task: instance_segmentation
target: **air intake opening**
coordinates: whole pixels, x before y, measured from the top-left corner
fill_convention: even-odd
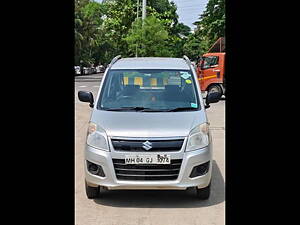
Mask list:
[[[190,175],[190,178],[195,178],[193,177],[201,176],[207,173],[209,169],[210,160],[209,162],[208,160],[208,162],[195,166],[192,171]]]
[[[87,168],[90,173],[94,175],[100,176],[101,177],[105,177],[104,171],[103,170],[101,166],[102,165],[98,165],[89,161],[85,161],[87,162]]]

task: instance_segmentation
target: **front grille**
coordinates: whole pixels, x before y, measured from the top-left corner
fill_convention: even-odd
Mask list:
[[[176,180],[178,176],[180,169],[182,161],[182,159],[172,159],[170,164],[125,164],[125,159],[113,159],[113,163],[117,179],[122,180]]]
[[[112,139],[112,144],[114,148],[114,150],[119,151],[129,151],[133,152],[144,151],[154,151],[158,152],[163,151],[180,151],[184,141],[184,139],[168,140],[128,140],[116,139]],[[150,143],[151,148],[147,150],[143,148],[145,142],[146,142],[149,141]]]

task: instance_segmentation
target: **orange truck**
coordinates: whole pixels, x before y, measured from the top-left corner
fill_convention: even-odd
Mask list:
[[[225,42],[225,38],[222,37],[217,40],[213,46],[209,49],[208,53],[204,54],[197,63],[196,68],[198,78],[200,86],[202,92],[207,91],[207,93],[214,92],[218,92],[225,96]]]

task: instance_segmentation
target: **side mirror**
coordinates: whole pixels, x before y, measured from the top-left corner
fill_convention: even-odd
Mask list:
[[[221,100],[222,94],[219,92],[211,92],[210,94],[209,92],[206,98],[206,104],[205,108],[209,108],[211,106],[208,104],[212,103],[216,103],[219,102],[220,98]]]
[[[78,93],[78,97],[80,101],[84,102],[88,102],[90,103],[89,105],[91,108],[94,107],[94,101],[93,94],[90,92],[83,91],[79,91]]]

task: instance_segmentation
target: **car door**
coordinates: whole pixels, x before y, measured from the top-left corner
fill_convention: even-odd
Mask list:
[[[207,87],[211,82],[212,77],[213,78],[217,78],[220,73],[219,64],[219,57],[217,56],[207,56],[202,58],[201,69],[200,84],[202,92],[203,91],[205,91]]]

